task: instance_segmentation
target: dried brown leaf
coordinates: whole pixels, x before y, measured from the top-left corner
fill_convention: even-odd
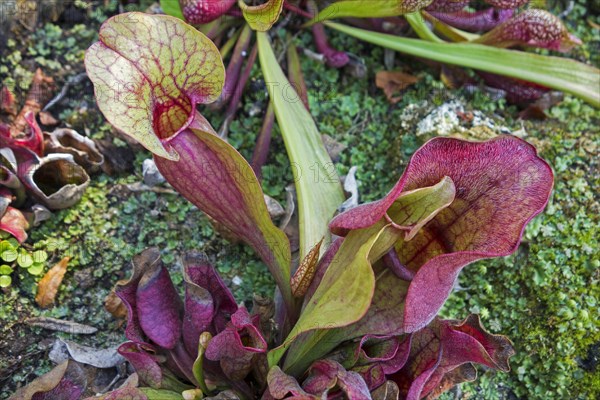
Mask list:
[[[52,399],[62,399],[71,398],[84,391],[87,385],[87,379],[83,368],[77,363],[73,361],[67,361],[57,366],[49,372],[34,380],[26,386],[20,389],[10,397],[10,400]]]
[[[306,293],[315,275],[320,252],[320,248],[324,238],[322,238],[309,252],[302,261],[294,275],[291,279],[291,285],[292,295],[295,297],[303,297]]]
[[[25,101],[24,105],[17,116],[13,124],[12,130],[14,137],[27,130],[29,125],[25,117],[28,112],[32,112],[35,117],[38,114],[46,103],[51,99],[54,88],[54,79],[44,74],[41,69],[38,68],[35,73],[31,86]]]
[[[40,121],[42,125],[49,126],[53,126],[57,125],[61,122],[55,118],[50,112],[45,111],[41,111],[39,114]]]
[[[36,303],[42,308],[46,308],[53,304],[58,290],[66,272],[68,263],[71,257],[65,257],[50,269],[39,282],[37,292],[35,299]]]
[[[401,100],[401,96],[394,97],[394,95],[398,94],[410,86],[416,83],[419,79],[418,77],[398,71],[379,71],[376,75],[376,86],[383,90],[389,102],[395,104]]]
[[[0,112],[7,114],[13,117],[17,116],[17,109],[16,100],[14,95],[8,87],[3,86],[0,92]]]
[[[71,321],[47,317],[33,317],[25,320],[24,323],[29,326],[39,327],[45,329],[73,334],[92,334],[97,332],[97,328],[87,325]]]
[[[122,301],[116,294],[113,289],[106,297],[104,305],[105,309],[117,319],[123,319],[127,317],[127,309]],[[118,281],[124,283],[127,281]]]

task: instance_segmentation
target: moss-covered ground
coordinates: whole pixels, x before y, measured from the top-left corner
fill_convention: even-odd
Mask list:
[[[417,123],[442,104],[455,101],[464,105],[465,111],[480,112],[491,120],[489,132],[515,132],[538,147],[555,172],[555,191],[545,212],[529,225],[519,251],[510,257],[477,263],[465,268],[456,291],[442,311],[445,317],[462,318],[471,312],[479,313],[490,332],[507,334],[517,349],[510,374],[485,372],[477,382],[464,385],[444,398],[497,399],[595,399],[600,397],[600,259],[598,251],[600,209],[599,188],[600,115],[597,110],[567,94],[564,101],[548,111],[549,118],[542,121],[517,120],[518,109],[479,91],[450,91],[443,86],[435,69],[397,53],[395,67],[421,77],[420,81],[405,92],[402,101],[391,106],[374,83],[374,74],[383,68],[384,51],[339,35],[332,35],[332,43],[364,60],[369,74],[362,80],[306,57],[301,61],[309,91],[311,112],[321,131],[347,146],[336,165],[342,175],[352,166],[357,166],[361,202],[380,198],[395,183],[410,155],[434,132],[417,135]],[[130,273],[129,259],[147,246],[160,246],[164,259],[179,280],[179,257],[186,249],[204,250],[234,289],[237,300],[248,300],[253,292],[268,294],[273,286],[264,264],[246,247],[228,242],[215,233],[207,218],[178,195],[151,191],[132,192],[127,185],[141,180],[141,162],[148,154],[137,149],[132,174],[95,176],[82,201],[73,208],[55,213],[50,220],[30,232],[29,249],[43,249],[49,253],[48,267],[66,255],[73,257],[53,308],[41,310],[34,303],[37,277],[18,271],[10,288],[0,290],[0,398],[51,368],[46,355],[53,337],[68,337],[81,343],[99,347],[117,343],[123,339],[121,326],[102,306],[113,284]],[[0,59],[0,78],[25,90],[35,66],[40,66],[60,83],[83,70],[83,50],[94,40],[97,24],[111,11],[110,7],[97,9],[90,24],[66,26],[49,23],[23,41],[13,42]],[[245,157],[250,157],[263,116],[253,110],[266,108],[265,89],[257,66],[237,118],[230,128],[229,140]],[[93,103],[91,83],[85,82],[74,88],[62,105],[58,117],[81,132],[98,139],[113,137]],[[265,193],[285,203],[285,186],[293,181],[281,138],[276,128],[269,159],[263,171]],[[586,44],[575,56],[596,63],[600,32],[587,22],[600,23],[599,18],[586,11],[585,2],[577,2],[566,20]],[[87,336],[60,334],[26,326],[23,321],[34,315],[68,319],[98,327],[98,334]],[[299,46],[311,46],[309,36],[301,34],[296,39]],[[207,111],[207,116],[218,128],[223,117]],[[457,125],[452,133],[465,135]]]

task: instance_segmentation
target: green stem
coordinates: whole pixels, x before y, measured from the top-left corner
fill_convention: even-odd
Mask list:
[[[431,31],[425,22],[421,13],[417,11],[412,13],[406,14],[404,16],[406,20],[407,20],[411,27],[420,38],[427,41],[439,43],[444,43],[444,41],[435,35],[433,31]]]

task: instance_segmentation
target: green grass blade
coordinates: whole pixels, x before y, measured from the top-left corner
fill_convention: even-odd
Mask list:
[[[600,107],[600,69],[570,59],[551,56],[544,56],[527,52],[504,49],[471,43],[433,43],[418,39],[405,38],[386,34],[378,33],[331,22],[323,22],[329,27],[370,43],[404,53],[448,64],[466,67],[524,80],[569,93],[581,98],[596,107]]]
[[[298,202],[300,226],[300,260],[325,236],[325,242],[329,242],[328,222],[333,216],[337,208],[344,201],[344,194],[334,166],[324,146],[314,121],[296,92],[280,68],[266,33],[258,32],[257,37],[260,63],[271,100],[275,109],[276,118],[282,134],[294,174]]]

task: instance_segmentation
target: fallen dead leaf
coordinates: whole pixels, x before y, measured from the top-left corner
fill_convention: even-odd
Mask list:
[[[54,126],[59,124],[60,122],[49,112],[45,111],[41,111],[39,114],[40,121],[42,125],[49,126]]]
[[[452,89],[457,89],[463,86],[469,79],[467,74],[464,69],[446,65],[442,65],[440,75],[441,80],[447,88]]]
[[[347,145],[341,143],[337,141],[330,136],[326,134],[322,134],[321,137],[322,140],[327,152],[332,160],[334,162],[338,161],[342,152],[347,148]]]
[[[379,71],[376,75],[376,86],[383,90],[389,102],[395,104],[401,100],[401,96],[394,97],[395,94],[398,94],[410,86],[416,83],[419,79],[418,77],[398,71]]]
[[[73,334],[92,334],[98,332],[97,328],[87,325],[71,321],[47,317],[33,317],[24,320],[24,323],[29,326],[39,327],[45,329]]]
[[[106,295],[104,306],[107,311],[117,319],[123,319],[127,317],[127,309],[122,301],[116,294],[113,289],[107,296]],[[126,281],[120,281],[118,282],[126,283]]]
[[[26,115],[31,111],[35,117],[40,112],[43,107],[51,98],[54,87],[54,82],[53,78],[46,75],[38,68],[35,73],[29,91],[22,108],[16,118],[11,129],[14,131],[13,135],[17,136],[26,130],[29,125],[26,119]]]
[[[117,351],[119,345],[104,349],[98,349],[82,345],[68,340],[56,339],[49,354],[49,358],[56,363],[61,363],[70,358],[82,364],[89,365],[98,368],[112,368],[126,361],[125,360]]]
[[[519,119],[530,120],[544,120],[548,118],[548,116],[545,111],[549,109],[553,106],[559,103],[563,100],[564,96],[561,92],[555,91],[551,91],[545,93],[538,99],[534,102],[526,106],[519,114]]]
[[[17,116],[17,109],[16,100],[14,95],[8,87],[3,86],[0,92],[0,112],[7,114],[13,117]]]
[[[341,204],[339,208],[339,212],[343,212],[354,207],[358,206],[358,201],[359,197],[358,190],[358,183],[356,179],[356,175],[357,167],[353,165],[344,179],[344,191],[351,195]]]
[[[286,213],[284,209],[278,201],[271,197],[265,194],[264,193],[265,204],[266,202],[268,212],[272,220],[278,219],[285,215],[286,215]]]
[[[84,391],[87,385],[87,380],[84,369],[76,362],[72,361],[66,361],[57,366],[49,372],[34,380],[26,386],[20,389],[9,398],[12,400],[52,399],[76,398],[73,395]]]
[[[50,269],[39,282],[37,292],[35,299],[36,303],[42,308],[46,308],[53,304],[57,293],[65,274],[70,257],[65,257]]]

